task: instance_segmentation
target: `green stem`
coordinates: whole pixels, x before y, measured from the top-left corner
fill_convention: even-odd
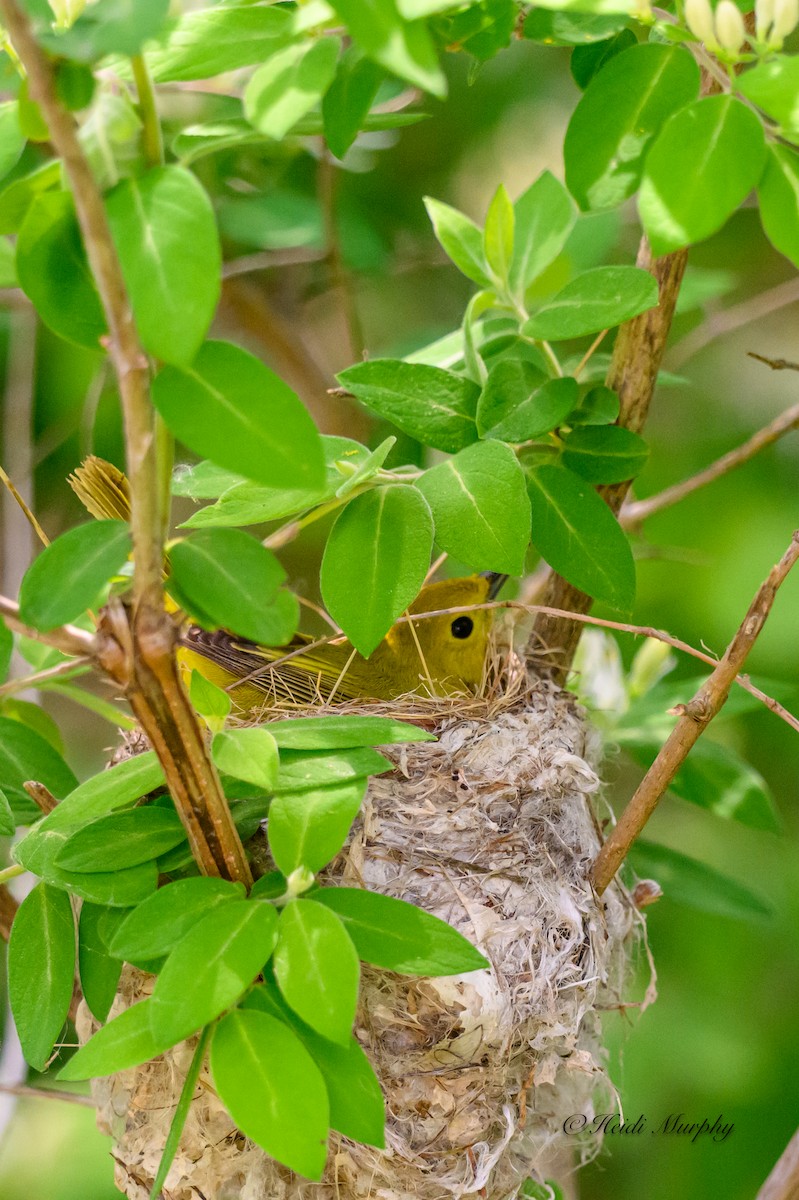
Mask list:
[[[0,871],[0,885],[3,885],[12,879],[24,874],[25,868],[18,864],[14,864]]]
[[[131,63],[139,100],[139,109],[143,124],[142,140],[146,161],[150,167],[164,165],[164,152],[162,132],[157,109],[154,85],[147,64],[142,54],[131,57]]]
[[[201,1034],[189,1067],[172,1121],[150,1195],[150,1200],[158,1200],[175,1156],[183,1130],[214,1025],[212,1024],[205,1027]]]

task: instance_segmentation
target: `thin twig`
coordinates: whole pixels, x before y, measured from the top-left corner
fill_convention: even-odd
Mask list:
[[[755,1200],[796,1200],[799,1195],[799,1129],[789,1141],[785,1149],[759,1191]]]
[[[93,657],[96,647],[93,635],[75,626],[66,625],[47,631],[39,631],[28,626],[19,619],[19,605],[14,601],[0,594],[0,615],[11,630],[28,638],[53,647],[66,654],[81,658],[86,657]]]
[[[0,698],[15,694],[21,691],[36,688],[53,680],[65,678],[69,679],[74,675],[83,673],[86,668],[91,666],[91,660],[85,656],[57,663],[55,666],[23,676],[10,679],[4,684],[0,686]]]
[[[326,250],[317,246],[300,246],[252,253],[229,261],[222,266],[222,279],[228,279],[243,275],[285,266],[305,264],[323,261],[327,254]]]
[[[747,462],[762,450],[793,430],[799,428],[799,403],[781,414],[738,447],[726,453],[695,475],[648,498],[625,505],[620,516],[621,524],[626,528],[635,528],[652,515],[679,502],[687,496]]]
[[[49,546],[50,540],[32,511],[15,486],[13,482],[4,469],[0,465],[0,479],[7,489],[21,510],[39,539],[45,547]]]
[[[0,1093],[8,1094],[26,1098],[62,1101],[95,1109],[96,1106],[91,1096],[57,1089],[35,1087],[21,1084],[0,1084]]]
[[[154,86],[146,60],[142,54],[131,57],[131,65],[138,95],[139,109],[142,120],[142,144],[147,164],[152,167],[162,165],[164,161],[163,137],[158,113]]]
[[[758,590],[739,629],[716,668],[688,704],[679,706],[679,719],[594,862],[591,875],[597,893],[601,895],[613,879],[631,846],[641,832],[693,746],[723,705],[772,608],[777,591],[799,557],[799,531],[785,553]]]
[[[759,354],[759,353],[748,351],[747,356],[767,365],[774,370],[787,370],[799,371],[799,364],[783,358],[773,359]]]
[[[585,367],[608,333],[608,329],[603,329],[595,338],[583,356],[573,373],[574,378],[578,380]]]
[[[677,370],[707,345],[716,339],[799,301],[799,278],[793,277],[787,281],[710,316],[699,326],[677,342],[669,352],[668,363],[670,369]]]
[[[11,927],[19,907],[19,904],[3,884],[0,888],[0,938],[7,943],[10,937]]]

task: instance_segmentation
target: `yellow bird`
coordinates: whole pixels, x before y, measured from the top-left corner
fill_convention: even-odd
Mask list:
[[[363,658],[343,636],[322,645],[300,633],[286,646],[265,648],[222,629],[209,631],[188,622],[183,627],[178,657],[186,676],[194,669],[211,682],[229,691],[236,707],[245,710],[282,700],[302,704],[359,698],[392,699],[411,693],[440,696],[476,692],[484,678],[491,621],[490,611],[478,608],[470,613],[447,613],[420,621],[402,620],[396,623],[368,659]],[[129,520],[129,486],[123,473],[111,464],[92,456],[68,480],[88,511],[96,517]],[[495,596],[507,576],[492,573],[427,583],[409,609],[410,615],[484,604]]]

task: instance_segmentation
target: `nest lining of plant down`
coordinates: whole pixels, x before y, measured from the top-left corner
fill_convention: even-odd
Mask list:
[[[347,846],[323,874],[323,882],[362,886],[413,902],[453,924],[488,957],[492,969],[436,979],[412,978],[365,966],[356,1032],[383,1085],[387,1114],[385,1152],[331,1134],[327,1171],[321,1183],[310,1183],[271,1160],[236,1129],[217,1097],[205,1067],[163,1195],[168,1200],[349,1200],[446,1200],[479,1195],[487,1200],[510,1200],[528,1175],[542,1179],[566,1147],[583,1160],[598,1152],[599,1138],[565,1136],[562,1123],[569,1115],[615,1111],[618,1103],[605,1066],[600,1013],[628,1004],[635,960],[645,943],[642,920],[626,890],[615,883],[598,902],[585,876],[599,845],[595,805],[599,791],[600,739],[571,695],[547,682],[518,682],[503,694],[483,700],[349,706],[350,710],[435,722],[439,741],[388,748],[396,771],[373,780]],[[186,1042],[154,1062],[93,1084],[100,1126],[114,1137],[117,1185],[132,1200],[147,1200],[193,1048]],[[113,1013],[148,994],[154,980],[127,966]],[[78,1034],[84,1041],[95,1026],[83,1009]]]

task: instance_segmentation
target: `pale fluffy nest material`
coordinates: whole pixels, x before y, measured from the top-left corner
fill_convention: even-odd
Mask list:
[[[644,944],[642,919],[619,884],[597,900],[585,876],[599,843],[595,810],[600,750],[597,736],[569,694],[540,682],[510,708],[498,703],[442,720],[437,743],[407,745],[390,751],[397,771],[373,780],[348,847],[325,873],[327,881],[360,885],[413,902],[451,923],[475,943],[491,962],[491,969],[454,977],[418,980],[367,967],[356,1031],[383,1084],[387,1110],[387,1151],[380,1152],[332,1134],[324,1181],[311,1184],[276,1164],[234,1128],[204,1072],[164,1194],[167,1200],[447,1200],[478,1195],[488,1200],[510,1200],[528,1175],[543,1180],[567,1151],[581,1160],[597,1152],[598,1140],[564,1135],[565,1118],[617,1110],[602,1043],[601,1012],[628,1006],[635,959]],[[118,1187],[133,1200],[146,1200],[192,1052],[185,1043],[155,1062],[94,1084],[101,1127],[113,1135]],[[127,968],[114,1012],[146,994],[151,979]],[[84,1015],[81,1037],[92,1028]]]

